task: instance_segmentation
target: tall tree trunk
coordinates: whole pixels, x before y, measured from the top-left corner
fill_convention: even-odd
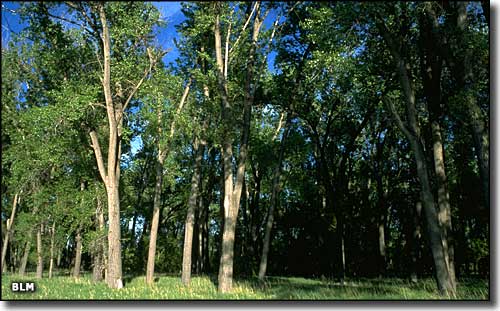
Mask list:
[[[30,233],[24,249],[23,256],[21,260],[19,271],[19,274],[22,278],[25,274],[26,268],[29,254],[31,246],[31,241],[32,233]]]
[[[346,273],[346,262],[345,249],[344,228],[345,230],[344,221],[344,217],[341,211],[337,214],[337,227],[336,231],[337,235],[338,243],[340,251],[340,266],[339,277],[341,285],[345,285],[344,284]]]
[[[36,234],[37,242],[37,259],[36,276],[37,280],[42,278],[43,270],[43,258],[42,241],[43,223],[42,223],[37,230],[37,236]]]
[[[288,115],[284,131],[283,136],[280,143],[280,147],[277,165],[274,172],[273,183],[271,197],[271,202],[269,209],[268,214],[263,243],[262,255],[259,267],[259,273],[258,275],[260,280],[263,280],[266,274],[268,257],[269,250],[271,238],[271,232],[273,224],[274,216],[274,211],[276,207],[279,203],[279,194],[281,190],[280,181],[281,174],[282,170],[282,164],[284,156],[286,141],[290,130],[291,124],[291,114]]]
[[[5,235],[2,247],[1,261],[1,265],[4,272],[6,271],[6,265],[5,258],[6,260],[7,249],[9,242],[9,237],[10,237],[16,211],[17,206],[19,199],[20,201],[19,195],[20,194],[16,193],[13,200],[13,207],[11,213],[10,219],[7,220],[7,223]]]
[[[100,4],[96,13],[100,18],[102,29],[102,35],[103,71],[102,86],[105,99],[109,130],[107,162],[105,166],[97,133],[94,129],[89,133],[92,141],[92,147],[94,151],[100,175],[105,185],[107,194],[109,227],[108,234],[108,250],[106,282],[110,288],[119,289],[123,287],[122,274],[121,241],[120,212],[119,184],[120,174],[121,141],[124,107],[118,98],[114,100],[111,90],[111,41],[109,31],[109,27],[104,7],[104,4]]]
[[[107,269],[106,280],[109,287],[119,289],[123,287],[122,274],[121,244],[120,212],[120,204],[119,199],[118,184],[108,187],[108,218],[109,222],[108,241],[108,254],[107,258],[108,262]]]
[[[229,101],[226,81],[227,77],[227,61],[225,66],[222,58],[220,26],[218,13],[216,16],[214,31],[216,56],[218,85],[221,97],[223,125],[225,128],[222,140],[222,156],[224,163],[224,228],[222,244],[222,252],[220,263],[218,281],[218,288],[220,292],[229,292],[232,288],[233,265],[235,232],[245,171],[250,125],[251,112],[257,81],[254,81],[254,66],[258,35],[262,24],[259,11],[260,3],[254,3],[255,12],[253,23],[252,40],[247,65],[247,70],[245,88],[245,95],[243,109],[243,119],[241,139],[236,171],[236,176],[233,189],[233,163],[232,140],[229,131],[232,121],[231,111],[232,107]],[[226,62],[229,58],[227,47],[225,56]]]
[[[169,152],[168,145],[162,146],[161,142],[162,136],[162,110],[160,106],[157,111],[158,127],[158,153],[156,165],[156,179],[153,206],[153,213],[151,227],[146,274],[146,284],[152,285],[154,278],[154,274],[156,251],[156,247],[159,224],[161,203],[161,194],[163,187],[163,172],[164,162]],[[185,103],[190,90],[191,80],[190,78],[186,85],[170,127],[169,140],[173,138],[175,132],[176,120]]]
[[[56,267],[60,268],[62,256],[62,250],[61,250],[58,248],[57,252]]]
[[[410,145],[413,151],[417,168],[417,173],[421,189],[421,199],[423,203],[423,207],[427,223],[430,244],[436,271],[436,277],[439,289],[442,294],[448,294],[453,296],[455,292],[454,286],[449,271],[448,264],[446,260],[447,252],[443,247],[442,230],[439,223],[439,219],[434,200],[434,196],[432,192],[423,145],[418,136],[416,137],[410,132],[404,126],[396,111],[392,106],[391,110],[395,115],[395,117],[398,121],[398,125],[402,130],[410,142]],[[416,118],[409,117],[410,121],[410,125],[413,133],[419,132],[417,127]]]
[[[153,208],[153,214],[151,226],[150,237],[150,241],[149,245],[147,266],[146,277],[146,284],[152,284],[154,280],[154,272],[156,249],[156,245],[159,222],[160,215],[161,195],[163,180],[163,164],[164,158],[160,153],[157,160],[156,169],[156,178],[154,199]]]
[[[443,232],[440,226],[438,214],[436,210],[434,197],[430,183],[427,163],[424,148],[423,140],[420,134],[420,128],[418,124],[416,107],[415,102],[415,92],[410,75],[409,69],[412,67],[400,53],[402,49],[390,35],[383,22],[379,20],[377,25],[388,46],[393,59],[403,92],[405,99],[408,129],[404,124],[390,99],[383,98],[396,121],[397,125],[408,139],[413,152],[417,168],[417,173],[421,189],[421,197],[426,218],[430,244],[433,257],[438,288],[441,294],[455,296],[455,287],[449,272],[449,265],[446,259],[448,252],[443,246]]]
[[[93,281],[98,282],[102,280],[104,276],[105,266],[105,243],[102,237],[98,236],[98,238],[95,242],[94,260],[93,267]],[[102,234],[104,230],[105,223],[104,219],[104,215],[101,201],[99,195],[97,195],[96,220],[96,231]]]
[[[196,265],[196,273],[201,274],[204,268],[204,243],[203,229],[204,221],[203,223],[204,211],[203,197],[201,194],[203,193],[202,186],[202,174],[200,174],[200,178],[199,185],[200,183],[199,192],[200,194],[198,198],[197,211],[198,216],[197,217],[196,224],[198,240],[198,244],[197,247],[198,251],[198,255]]]
[[[430,44],[438,44],[434,48],[434,52],[439,51],[439,55],[444,58],[450,67],[451,71],[457,82],[458,90],[457,95],[463,98],[467,112],[470,118],[469,124],[471,129],[479,170],[480,177],[483,190],[484,202],[487,209],[490,205],[489,196],[489,153],[488,120],[481,109],[472,88],[477,79],[474,75],[472,59],[476,56],[472,54],[473,49],[469,49],[470,41],[466,40],[468,20],[467,10],[468,2],[460,2],[460,1],[446,7],[452,10],[446,12],[451,27],[454,28],[450,38],[443,36],[443,32],[437,16],[431,5],[425,5],[426,15],[430,20],[427,25],[429,29],[429,39],[432,35],[432,40],[425,40]],[[487,12],[483,12],[489,25],[489,8]],[[483,9],[489,5],[482,2]],[[453,53],[450,51],[461,51]]]
[[[99,17],[101,29],[94,29],[97,34],[102,34],[98,37],[102,40],[103,75],[101,80],[107,114],[109,135],[108,136],[108,145],[107,162],[105,166],[96,131],[92,130],[90,133],[92,144],[96,159],[99,173],[106,187],[108,202],[108,220],[109,224],[108,237],[108,253],[106,257],[107,261],[106,281],[109,287],[119,289],[123,287],[122,274],[121,241],[119,188],[120,174],[121,142],[124,114],[128,105],[145,80],[149,75],[157,62],[157,58],[162,56],[161,54],[155,57],[149,47],[147,53],[149,57],[149,67],[141,78],[133,87],[126,98],[118,82],[116,85],[118,89],[115,95],[111,92],[111,43],[110,32],[104,4],[100,3],[95,6],[96,10],[92,13]]]
[[[386,254],[385,233],[385,217],[380,217],[378,228],[379,251],[380,261],[380,265],[379,276],[381,277],[385,274],[386,264]]]
[[[224,227],[222,233],[222,249],[221,253],[218,277],[218,283],[219,291],[226,292],[230,291],[232,287],[232,270],[234,235],[235,224],[232,220],[232,214],[234,214],[232,206],[233,184],[232,161],[233,154],[232,147],[232,141],[228,131],[230,127],[230,117],[228,116],[231,106],[228,99],[227,92],[226,78],[223,74],[224,70],[224,64],[222,59],[221,42],[221,36],[219,26],[219,15],[216,15],[215,28],[214,27],[216,59],[218,70],[218,85],[222,102],[222,121],[225,128],[223,132],[221,153],[223,161],[223,181],[224,187],[223,206],[224,216],[223,221]]]
[[[192,147],[195,154],[195,164],[194,171],[191,182],[191,190],[188,204],[188,208],[185,225],[184,245],[183,250],[182,272],[181,281],[186,286],[190,285],[192,263],[193,231],[196,210],[200,194],[201,167],[204,149],[204,142],[200,142],[199,138],[196,137]],[[198,244],[201,244],[201,240],[198,238]]]
[[[50,231],[51,235],[50,250],[50,255],[49,268],[48,277],[49,279],[52,278],[54,262],[54,252],[55,234],[55,226],[56,224],[54,220],[52,227]]]
[[[259,172],[259,168],[253,164],[253,160],[249,162],[252,164],[253,180],[253,185],[251,195],[252,199],[249,205],[250,216],[249,223],[249,231],[250,241],[248,246],[249,248],[248,252],[252,256],[252,260],[253,259],[257,258],[258,247],[256,249],[258,237],[258,228],[259,224],[258,217],[259,206],[261,187],[261,180],[262,178]]]
[[[473,94],[466,94],[465,99],[468,110],[468,114],[471,118],[472,136],[479,168],[481,183],[483,190],[484,201],[487,209],[490,209],[489,174],[489,144],[488,131],[486,127],[486,123],[484,120],[483,114],[480,109]]]
[[[210,202],[209,202],[205,204],[204,205],[204,209],[202,221],[202,251],[203,255],[202,260],[203,261],[202,272],[206,273],[210,271],[209,237],[209,214],[208,216],[209,211],[208,209]]]
[[[79,278],[80,276],[81,257],[82,251],[82,245],[81,230],[79,229],[78,228],[75,239],[76,243],[76,247],[75,258],[74,263],[75,261],[73,272],[73,277],[75,278]]]
[[[449,197],[449,193],[447,187],[447,180],[444,161],[444,152],[441,137],[441,131],[438,121],[434,120],[431,125],[432,127],[433,145],[434,167],[437,180],[438,196],[438,204],[439,208],[438,217],[442,232],[442,242],[445,254],[445,259],[453,288],[456,289],[455,267],[454,260],[454,248],[452,236],[451,210]]]
[[[445,255],[445,259],[453,287],[456,288],[454,261],[454,250],[452,238],[451,211],[445,166],[444,151],[440,121],[442,119],[441,98],[441,81],[442,59],[438,53],[439,45],[432,39],[432,27],[428,20],[421,16],[419,19],[421,25],[420,29],[421,53],[421,71],[425,95],[426,99],[431,123],[433,150],[434,169],[436,177],[439,213],[438,212],[439,221],[442,231],[442,242]]]
[[[386,255],[387,257],[386,248],[386,239],[385,230],[387,223],[387,212],[388,214],[386,203],[388,193],[387,189],[382,189],[383,185],[380,175],[380,181],[377,181],[377,185],[379,196],[377,209],[380,213],[378,221],[378,234],[379,256],[380,260],[379,267],[379,276],[381,277],[385,274],[386,270],[387,260]]]

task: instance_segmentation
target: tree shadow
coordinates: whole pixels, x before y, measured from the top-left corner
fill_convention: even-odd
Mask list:
[[[245,282],[255,290],[264,291],[275,299],[282,300],[304,300],[316,299],[320,300],[329,299],[350,300],[354,299],[365,300],[367,299],[372,300],[378,298],[372,296],[380,295],[380,299],[387,299],[388,296],[401,297],[401,293],[398,286],[387,286],[388,284],[384,282],[377,282],[377,280],[363,281],[356,280],[354,281],[348,281],[344,284],[330,280],[325,281],[308,279],[297,279],[281,277],[269,277],[262,281],[255,279],[250,279]]]

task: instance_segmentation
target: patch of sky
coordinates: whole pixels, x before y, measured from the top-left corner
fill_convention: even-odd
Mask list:
[[[169,51],[163,58],[163,62],[167,65],[176,66],[175,61],[179,56],[179,50],[175,43],[179,38],[179,34],[177,33],[176,26],[182,23],[186,19],[181,10],[181,2],[153,2],[153,5],[159,10],[162,20],[166,22],[166,26],[154,30],[158,33],[157,39],[160,46],[165,50]]]
[[[6,45],[12,38],[12,34],[19,34],[23,28],[27,27],[27,23],[22,21],[21,20],[18,12],[17,12],[20,7],[20,2],[10,2],[2,2],[1,6],[2,14],[2,46]]]
[[[132,138],[130,143],[131,145],[131,155],[134,156],[138,151],[142,149],[144,145],[143,144],[142,137],[139,135]]]

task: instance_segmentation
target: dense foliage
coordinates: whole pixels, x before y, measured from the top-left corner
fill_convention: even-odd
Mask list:
[[[153,283],[153,273],[182,274],[182,282],[188,286],[191,274],[218,275],[219,291],[231,292],[233,276],[265,279],[266,275],[324,278],[343,284],[345,278],[375,277],[416,279],[435,276],[439,293],[455,296],[461,279],[474,276],[489,277],[490,196],[489,187],[489,8],[479,2],[210,2],[182,3],[183,21],[176,26],[177,60],[168,66],[161,59],[167,52],[157,39],[166,26],[155,4],[138,2],[37,2],[23,3],[17,13],[29,25],[2,47],[2,270],[20,274],[37,269],[37,277],[46,277],[44,270],[70,271],[73,276],[92,270],[95,282],[105,278],[109,287],[120,288],[127,277],[146,274],[146,283]]]

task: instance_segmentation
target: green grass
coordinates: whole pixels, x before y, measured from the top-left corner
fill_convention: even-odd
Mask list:
[[[151,288],[145,285],[145,277],[125,278],[125,287],[120,290],[111,290],[103,283],[93,284],[90,275],[86,274],[77,280],[67,276],[57,276],[51,279],[35,280],[33,273],[23,278],[16,275],[2,274],[2,300],[29,299],[41,300],[62,299],[80,299],[84,300],[101,299],[123,300],[128,299],[134,300],[153,299],[232,299],[243,299],[258,300],[262,299],[295,300],[368,300],[447,299],[437,294],[436,285],[433,279],[424,279],[415,284],[402,279],[349,279],[342,285],[335,281],[323,279],[311,279],[292,277],[270,277],[263,284],[254,279],[236,279],[233,284],[233,291],[225,295],[218,292],[213,278],[205,277],[193,277],[191,287],[184,287],[180,281],[180,277],[168,276],[160,276]],[[474,300],[488,300],[488,280],[468,279],[459,281],[457,299]],[[35,281],[37,288],[35,293],[13,293],[10,289],[11,281],[21,281],[23,280]]]

